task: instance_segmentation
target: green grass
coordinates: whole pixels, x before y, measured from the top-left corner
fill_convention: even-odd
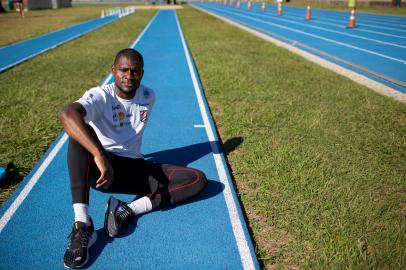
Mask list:
[[[361,3],[358,1],[357,11],[369,13],[382,14],[389,15],[406,16],[406,8],[395,7],[391,6],[361,6]],[[284,4],[285,6],[298,7],[304,7],[309,5],[313,8],[325,9],[338,10],[350,10],[348,7],[348,1],[343,1],[343,5],[337,5],[326,2],[318,2],[320,3],[312,2],[310,3],[306,1],[292,1]]]
[[[224,142],[241,138],[242,142],[236,150],[228,154],[228,160],[232,169],[239,195],[246,212],[256,245],[258,255],[265,268],[344,269],[404,269],[406,265],[406,222],[405,218],[406,200],[406,106],[383,96],[307,61],[298,56],[197,11],[188,9],[179,11],[180,20],[195,61],[221,137]]]
[[[264,268],[345,269],[404,269],[406,265],[406,122],[406,106],[376,93],[347,79],[306,61],[302,58],[206,15],[192,9],[177,11],[198,68],[202,83],[222,140],[237,147],[234,151],[229,150],[227,156],[234,178],[239,197],[245,210],[255,243],[257,254]],[[10,161],[15,162],[21,173],[19,178],[0,188],[0,204],[5,201],[21,179],[33,167],[62,129],[56,116],[64,105],[81,96],[85,90],[99,83],[109,72],[108,68],[117,50],[129,45],[153,16],[154,11],[140,11],[134,14],[39,56],[0,74],[0,164]],[[52,11],[66,18],[71,9],[51,10],[48,17],[53,17]],[[78,21],[85,20],[81,12],[75,12]],[[35,31],[38,21],[32,21],[31,31]],[[15,34],[17,40],[24,39],[24,33]]]
[[[93,18],[100,17],[102,9],[106,9],[114,6],[106,5],[108,6],[81,6],[68,8],[56,9],[33,10],[25,13],[25,18],[21,18],[19,14],[15,12],[4,13],[0,13],[0,46],[4,46],[21,40],[29,38],[65,27],[74,24],[79,23]]]
[[[15,163],[21,173],[19,178],[0,187],[0,203],[2,204],[9,196],[21,179],[34,165],[62,130],[61,126],[57,117],[58,112],[62,110],[63,106],[80,97],[86,90],[96,85],[110,72],[109,68],[114,59],[115,54],[118,50],[129,46],[135,39],[152,17],[154,11],[140,11],[99,29],[83,37],[68,43],[0,74],[0,142],[0,165],[10,161]]]

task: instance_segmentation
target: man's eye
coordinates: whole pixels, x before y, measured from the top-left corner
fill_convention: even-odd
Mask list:
[[[140,73],[138,70],[135,69],[123,68],[118,70],[123,73],[127,73],[129,70],[132,74],[137,75]]]

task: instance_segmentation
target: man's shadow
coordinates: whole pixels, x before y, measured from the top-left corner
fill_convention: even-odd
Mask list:
[[[218,142],[205,142],[178,148],[165,150],[152,153],[145,155],[145,159],[151,161],[159,163],[165,163],[177,165],[186,166],[208,154],[213,153],[222,153],[218,146]],[[224,189],[224,184],[214,180],[208,180],[208,185],[199,195],[174,206],[161,209],[161,211],[165,211],[186,204],[208,199],[221,193]],[[110,238],[106,233],[102,227],[96,231],[98,236],[96,243],[91,247],[89,260],[85,267],[92,265],[99,256],[107,244],[113,242],[115,238]],[[243,142],[243,138],[238,137],[227,140],[222,146],[223,152],[226,155],[233,151]],[[135,231],[137,224],[137,219],[141,217],[142,215],[133,219],[133,220],[128,227],[123,229],[117,238],[122,238],[131,234]]]

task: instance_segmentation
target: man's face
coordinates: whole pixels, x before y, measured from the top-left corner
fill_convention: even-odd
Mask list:
[[[142,65],[131,59],[124,56],[119,58],[117,62],[112,66],[112,73],[114,77],[117,90],[118,90],[118,96],[122,98],[131,98],[135,95],[135,91],[139,88],[142,77],[144,72]]]

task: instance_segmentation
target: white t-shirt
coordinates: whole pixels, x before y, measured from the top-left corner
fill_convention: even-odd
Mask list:
[[[86,111],[85,122],[92,126],[105,150],[120,156],[132,158],[144,158],[140,152],[143,133],[153,105],[155,101],[155,95],[152,89],[142,85],[138,88],[134,97],[130,100],[123,99],[117,96],[115,92],[115,85],[112,83],[104,86],[92,88],[83,95],[80,99],[76,101],[82,105]]]

